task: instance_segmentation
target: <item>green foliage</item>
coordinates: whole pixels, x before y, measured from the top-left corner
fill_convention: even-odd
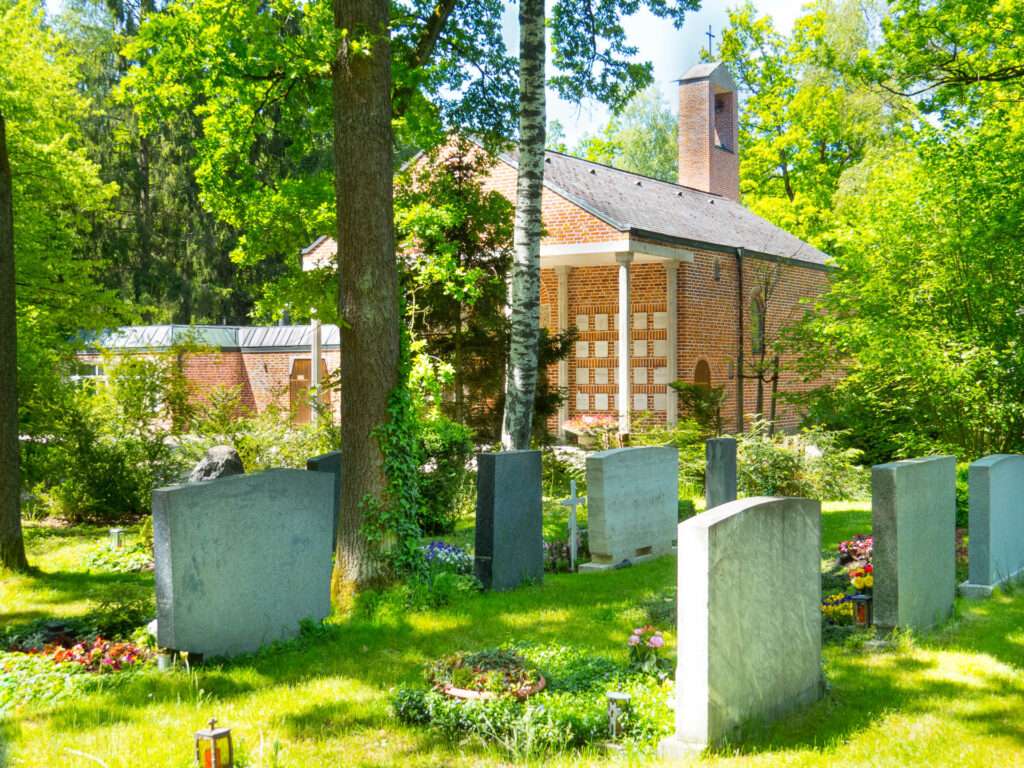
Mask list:
[[[360,501],[364,511],[362,530],[371,548],[372,555],[386,561],[395,575],[416,577],[423,573],[425,566],[424,556],[419,547],[421,532],[417,523],[421,503],[418,489],[419,467],[416,448],[417,430],[413,396],[408,383],[412,366],[409,336],[403,330],[397,384],[388,397],[388,422],[375,430],[374,437],[378,440],[384,457],[383,468],[386,479],[385,498],[380,500],[367,497]]]
[[[969,528],[969,468],[970,464],[966,462],[958,462],[956,469],[956,528],[961,528],[965,529]]]
[[[726,396],[724,384],[712,387],[678,380],[670,383],[671,387],[677,391],[679,404],[700,429],[705,437],[718,437],[722,435],[723,425],[721,412]]]
[[[694,500],[691,498],[678,498],[678,521],[681,522],[692,517],[697,513]]]
[[[548,646],[512,645],[510,649],[535,665],[548,682],[544,691],[523,702],[510,697],[470,702],[451,699],[437,692],[418,689],[400,689],[391,696],[391,711],[403,722],[430,726],[452,741],[474,735],[496,744],[509,755],[520,758],[544,755],[597,743],[609,739],[605,691],[614,689],[632,694],[631,711],[626,721],[625,744],[650,743],[671,730],[671,711],[664,704],[671,690],[644,674],[629,675],[622,664],[578,648]]]
[[[127,544],[119,548],[113,546],[109,540],[100,540],[86,557],[82,564],[91,571],[115,573],[125,573],[136,572],[153,563],[153,555],[151,549],[151,543],[144,540],[131,544]],[[147,517],[147,522],[153,518]]]
[[[670,445],[676,447],[679,452],[679,476],[684,495],[699,495],[704,484],[705,454],[703,431],[694,420],[680,419],[674,427],[668,427],[654,422],[649,413],[641,413],[634,417],[629,443],[633,446],[655,446]]]
[[[148,513],[151,507],[151,489],[175,482],[187,463],[187,454],[174,449],[169,438],[183,432],[195,415],[190,402],[192,387],[183,374],[185,359],[203,350],[187,338],[166,350],[152,350],[146,355],[118,355],[108,352],[103,354],[104,381],[83,380],[77,384],[61,383],[49,392],[51,397],[37,415],[33,429],[50,431],[44,448],[27,453],[26,475],[42,478],[34,489],[45,512],[75,522],[89,520],[111,522],[133,515]]]
[[[872,33],[884,7],[877,3],[857,3],[847,0],[814,4],[796,22],[789,37],[777,32],[770,16],[760,15],[751,1],[729,11],[729,26],[723,29],[714,57],[728,65],[740,91],[740,186],[744,204],[763,217],[820,248],[831,251],[836,239],[832,200],[844,172],[859,162],[870,148],[884,144],[898,127],[904,113],[892,107],[896,99],[845,74],[841,65],[855,60],[872,46]],[[703,50],[703,61],[711,60],[707,50]]]
[[[660,88],[656,83],[638,93],[598,134],[582,136],[579,145],[572,154],[579,157],[634,173],[675,183],[678,177],[677,119],[665,101]]]
[[[842,447],[840,434],[818,428],[809,430],[798,436],[787,437],[769,435],[764,422],[755,422],[749,432],[740,435],[737,450],[738,492],[746,496],[797,496],[824,500],[862,498],[867,495],[869,478],[867,471],[856,464],[860,452]]]
[[[417,522],[424,534],[432,535],[452,532],[462,509],[462,501],[472,489],[472,474],[467,467],[474,451],[473,434],[471,429],[442,416],[433,416],[420,422],[418,432],[418,444],[421,467],[419,475],[419,488],[421,507]]]

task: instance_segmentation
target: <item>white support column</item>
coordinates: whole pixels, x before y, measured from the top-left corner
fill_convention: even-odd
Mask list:
[[[565,389],[565,398],[559,407],[557,436],[564,441],[565,435],[562,425],[569,419],[569,402],[571,395],[570,372],[569,361],[567,357],[558,362],[558,386]],[[556,267],[558,297],[558,316],[557,325],[559,332],[563,332],[569,327],[568,306],[568,278],[570,270],[570,266],[564,265]]]
[[[678,368],[678,310],[677,279],[679,262],[672,260],[666,260],[664,264],[666,275],[667,344],[667,354],[666,365],[668,369],[669,383],[679,379]],[[676,425],[678,420],[678,393],[670,386],[666,385],[666,418],[668,426],[672,427]]]
[[[315,313],[315,308],[312,312],[311,325],[311,362],[310,383],[313,394],[312,400],[315,405],[319,405],[322,401],[321,382],[322,351],[321,338],[321,322]]]
[[[619,344],[618,367],[618,398],[619,434],[630,432],[631,383],[631,360],[632,356],[631,335],[631,264],[633,257],[633,252],[617,253],[615,257],[619,265],[618,304],[619,310],[619,325],[618,332]]]

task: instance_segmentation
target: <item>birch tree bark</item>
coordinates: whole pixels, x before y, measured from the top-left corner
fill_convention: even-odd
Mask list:
[[[7,149],[6,125],[4,115],[0,111],[0,567],[21,571],[28,568],[21,527],[20,502],[17,353],[16,333],[13,194],[13,180]]]
[[[381,586],[390,575],[363,532],[365,503],[386,504],[387,477],[377,429],[389,422],[388,398],[397,383],[400,350],[398,280],[393,231],[391,69],[388,0],[333,0],[335,29],[343,31],[333,68],[333,94],[334,152],[339,284],[338,307],[340,322],[341,459],[342,463],[341,501],[336,559],[332,583],[332,600],[345,607],[357,591]]]
[[[543,0],[521,0],[519,12],[520,34],[520,97],[518,170],[511,300],[511,341],[506,380],[506,394],[502,436],[502,450],[529,449],[538,369],[540,274],[541,201],[542,197],[546,127],[545,62],[545,20]]]

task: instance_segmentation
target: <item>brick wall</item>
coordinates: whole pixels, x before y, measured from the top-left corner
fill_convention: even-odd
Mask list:
[[[188,356],[184,371],[187,378],[195,387],[194,404],[208,403],[212,393],[219,389],[238,387],[240,413],[263,413],[273,402],[283,409],[290,408],[290,379],[294,360],[310,360],[310,352],[288,351],[223,351]],[[340,364],[340,352],[336,350],[325,350],[321,353],[329,375],[335,375]],[[330,393],[330,403],[336,424],[340,417],[340,401],[336,391]],[[102,356],[93,354],[79,354],[77,358],[87,363],[102,364]]]
[[[707,251],[693,251],[694,262],[680,264],[676,273],[678,302],[677,371],[668,371],[666,283],[666,269],[658,262],[631,265],[631,288],[634,323],[631,335],[633,346],[631,398],[641,394],[654,421],[665,424],[667,382],[678,379],[692,383],[698,362],[704,360],[710,368],[712,385],[725,385],[727,397],[724,414],[728,431],[736,426],[737,288],[735,256]],[[569,360],[569,416],[585,413],[617,414],[617,352],[618,266],[572,268],[568,283],[568,322],[580,328],[579,341]],[[782,327],[793,322],[802,311],[801,298],[819,295],[828,281],[826,272],[792,265],[778,267],[778,277],[767,305],[766,340],[768,361],[774,355],[772,344]],[[747,256],[744,260],[745,279],[743,308],[744,356],[751,361],[751,325],[750,302],[755,289],[753,278],[776,265]],[[548,305],[552,326],[558,323],[557,278],[554,268],[542,270],[542,305]],[[793,355],[781,356],[779,392],[805,391],[810,386],[799,381],[793,370]],[[744,381],[744,415],[756,412],[756,381]],[[796,427],[800,414],[780,402],[777,416],[782,427]],[[764,384],[764,415],[770,406],[770,384]],[[718,280],[714,279],[716,261],[718,265]]]
[[[736,94],[729,92],[715,93],[715,86],[709,79],[679,83],[679,127],[678,136],[679,158],[678,178],[681,185],[724,196],[739,202],[739,160],[737,140],[738,132],[738,108]]]

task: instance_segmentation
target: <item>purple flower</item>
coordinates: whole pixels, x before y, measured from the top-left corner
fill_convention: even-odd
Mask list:
[[[661,636],[655,635],[649,641],[648,645],[652,648],[659,648],[664,646],[664,641]]]
[[[638,635],[634,634],[628,638],[628,645],[631,647],[636,645],[639,643],[640,639]]]

